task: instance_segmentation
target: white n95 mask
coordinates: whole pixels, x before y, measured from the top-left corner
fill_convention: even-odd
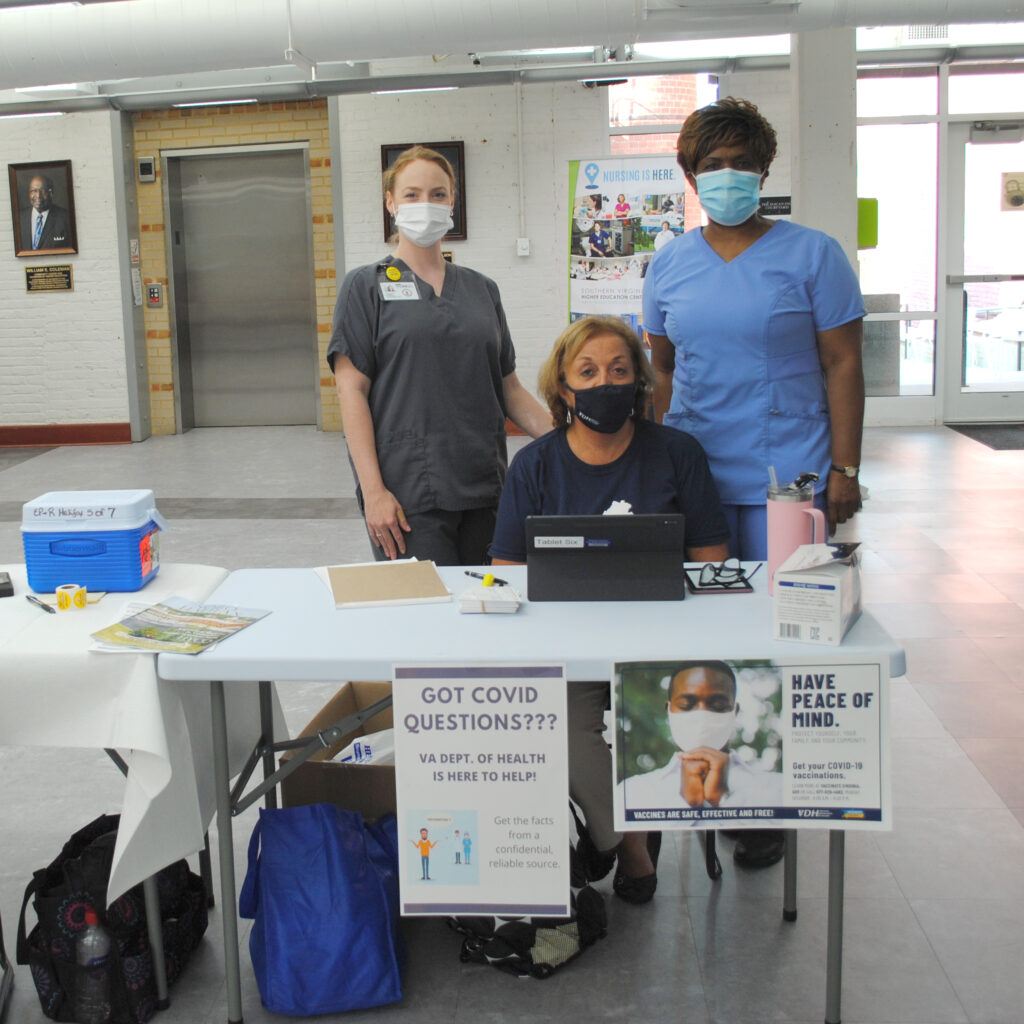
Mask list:
[[[453,226],[451,210],[447,205],[427,202],[404,203],[397,207],[395,214],[395,222],[402,235],[419,247],[429,247],[444,237]]]
[[[696,710],[667,713],[668,724],[673,740],[679,749],[684,752],[703,746],[718,750],[724,747],[732,737],[736,723],[736,713],[734,709],[727,712],[715,712],[704,710]]]

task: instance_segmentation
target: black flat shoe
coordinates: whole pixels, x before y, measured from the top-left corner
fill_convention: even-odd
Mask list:
[[[653,873],[637,878],[627,875],[618,867],[613,879],[613,890],[616,896],[630,903],[637,905],[649,902],[653,897],[657,887],[657,875],[656,870],[661,847],[662,832],[647,832],[647,849],[655,869]]]
[[[783,858],[785,850],[785,833],[781,830],[737,830],[743,831],[734,848],[733,859],[740,866],[753,869],[769,867]]]

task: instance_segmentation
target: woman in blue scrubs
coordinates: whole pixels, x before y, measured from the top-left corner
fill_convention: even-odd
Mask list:
[[[706,451],[732,530],[731,553],[748,560],[766,558],[766,490],[771,466],[782,483],[808,472],[819,473],[817,504],[828,513],[830,532],[860,509],[859,468],[864,398],[861,355],[863,303],[856,275],[837,241],[825,234],[790,222],[772,220],[758,214],[759,195],[776,151],[776,133],[753,104],[730,97],[695,111],[684,123],[677,144],[677,160],[700,199],[709,223],[654,254],[645,278],[644,317],[656,378],[654,401],[657,419],[696,436]]]
[[[655,252],[644,281],[643,310],[655,374],[654,404],[656,419],[695,436],[706,451],[730,528],[730,554],[745,560],[767,559],[766,494],[771,466],[780,482],[789,482],[806,472],[818,473],[816,503],[827,515],[830,533],[860,508],[859,471],[865,388],[861,353],[864,306],[856,275],[838,242],[824,233],[789,222],[771,220],[758,213],[760,192],[776,152],[776,133],[752,103],[729,97],[697,110],[686,119],[677,141],[677,160],[702,205],[709,223]],[[784,834],[776,829],[740,833],[733,856],[743,866],[764,867],[783,857]]]

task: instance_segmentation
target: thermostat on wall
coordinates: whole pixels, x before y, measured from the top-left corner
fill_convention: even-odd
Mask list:
[[[155,168],[155,158],[151,156],[145,156],[137,158],[137,164],[138,180],[141,182],[154,182],[156,177]]]

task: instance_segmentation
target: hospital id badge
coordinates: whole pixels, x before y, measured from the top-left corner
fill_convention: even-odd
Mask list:
[[[381,280],[379,285],[383,301],[397,301],[420,300],[420,295],[415,280]]]

